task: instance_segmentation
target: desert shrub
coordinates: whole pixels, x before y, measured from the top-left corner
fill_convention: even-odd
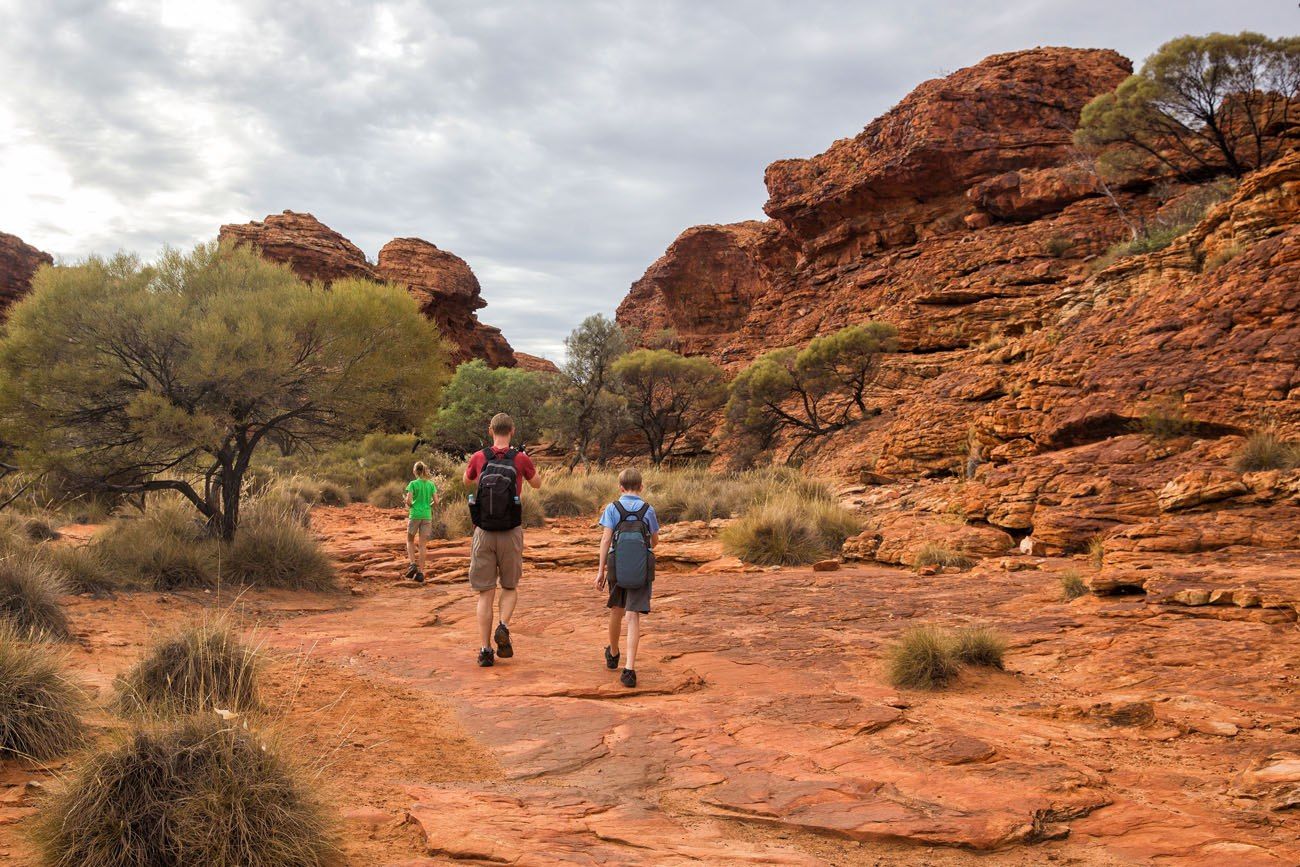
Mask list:
[[[990,667],[1001,669],[1005,668],[1003,660],[1007,647],[1006,639],[996,630],[989,627],[969,627],[958,631],[955,638],[956,657],[962,664]]]
[[[889,650],[887,658],[888,678],[895,687],[931,690],[945,687],[957,676],[960,667],[956,644],[949,634],[935,627],[923,626],[908,629]]]
[[[802,499],[792,493],[769,500],[761,506],[752,508],[723,530],[721,537],[725,550],[747,562],[763,565],[800,565],[824,559],[837,553],[845,540],[860,528],[857,518],[834,503]]]
[[[55,526],[47,519],[40,517],[32,517],[25,520],[24,530],[28,539],[34,542],[52,541],[60,538],[60,534]]]
[[[1067,570],[1060,575],[1060,580],[1062,591],[1062,597],[1064,601],[1070,601],[1083,596],[1089,592],[1086,582],[1077,570]]]
[[[540,496],[548,515],[555,517],[574,517],[592,515],[599,507],[593,498],[586,496],[578,489],[573,486],[566,485],[550,487],[541,492]]]
[[[544,527],[547,513],[542,500],[535,491],[530,491],[522,496],[522,526],[528,528]]]
[[[96,535],[92,543],[99,556],[122,584],[161,590],[212,587],[217,581],[217,547],[194,516],[194,512],[189,505],[173,498],[155,498],[143,512],[136,511],[114,520]]]
[[[535,442],[540,438],[546,399],[551,390],[550,376],[517,368],[493,368],[480,358],[460,364],[443,392],[438,411],[430,418],[425,437],[439,448],[462,454],[469,454],[490,444],[486,429],[487,421],[497,412],[506,411],[515,422],[517,442]]]
[[[118,589],[118,582],[113,572],[104,561],[99,550],[93,545],[62,544],[41,546],[37,555],[58,573],[70,592],[80,594],[107,595]]]
[[[1047,239],[1043,244],[1043,252],[1047,255],[1056,258],[1061,258],[1074,247],[1074,240],[1066,236],[1060,235],[1056,235]]]
[[[325,506],[345,506],[349,504],[352,498],[350,492],[344,485],[330,481],[318,482],[316,503]]]
[[[1241,243],[1233,242],[1225,246],[1204,261],[1202,268],[1203,272],[1213,272],[1241,254],[1245,248]]]
[[[974,560],[969,556],[937,543],[925,543],[913,557],[912,565],[917,568],[929,566],[935,566],[940,568],[955,567],[959,569],[967,569],[974,565]]]
[[[444,501],[441,507],[435,514],[435,525],[441,526],[447,538],[454,539],[471,535],[474,528],[471,520],[467,503],[465,499],[459,499],[454,501]]]
[[[1194,429],[1195,423],[1187,417],[1180,397],[1167,396],[1147,402],[1143,408],[1134,425],[1136,431],[1163,439],[1169,439],[1184,435]]]
[[[617,496],[618,488],[615,473],[602,471],[586,474],[577,472],[564,475],[557,474],[548,478],[543,488],[538,492],[548,515],[556,517],[594,515],[607,503]]]
[[[275,502],[254,500],[250,503],[235,539],[226,545],[223,554],[223,566],[235,582],[252,585],[318,591],[336,590],[336,575],[334,567],[315,535],[301,522],[294,512]]]
[[[377,487],[370,492],[367,499],[370,504],[380,508],[391,509],[404,507],[406,487],[399,481],[391,481]]]
[[[66,754],[81,743],[83,731],[79,713],[84,703],[84,692],[65,676],[61,659],[47,645],[27,642],[8,624],[0,626],[0,758],[12,757],[47,760]]]
[[[699,469],[652,472],[647,475],[647,500],[653,504],[660,522],[666,523],[731,517],[756,498],[753,480],[760,474],[730,475],[715,475]],[[765,495],[771,492],[765,489],[761,492]]]
[[[134,716],[142,715],[189,714],[218,708],[243,713],[258,708],[258,679],[260,660],[256,652],[242,642],[232,627],[222,619],[186,627],[173,635],[154,642],[141,660],[117,680],[115,687],[115,707],[122,714]]]
[[[1300,444],[1289,442],[1281,437],[1275,430],[1266,428],[1252,433],[1238,449],[1233,457],[1233,467],[1239,472],[1246,472],[1300,467]]]
[[[1089,538],[1086,549],[1089,561],[1097,570],[1103,568],[1105,557],[1105,541],[1100,535],[1096,535]]]
[[[69,639],[70,633],[67,618],[59,598],[67,589],[58,571],[33,553],[12,553],[0,559],[0,619],[8,623],[18,634],[31,638],[47,637],[60,640]]]
[[[339,861],[322,807],[315,799],[302,771],[287,759],[281,749],[257,733],[211,715],[138,731],[116,744],[97,751],[79,763],[36,820],[35,837],[45,864],[54,867],[117,867],[121,865],[156,865],[162,867],[201,864],[216,867],[319,867]]]
[[[1100,264],[1108,265],[1123,257],[1154,252],[1165,248],[1192,229],[1204,216],[1210,207],[1227,199],[1235,188],[1235,182],[1220,180],[1203,185],[1179,197],[1149,223],[1137,237],[1112,246],[1104,255]]]

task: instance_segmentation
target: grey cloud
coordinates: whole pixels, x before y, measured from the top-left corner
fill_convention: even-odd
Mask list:
[[[414,2],[233,2],[173,22],[156,4],[1,0],[0,103],[65,167],[74,185],[63,206],[75,213],[83,196],[108,194],[116,204],[102,224],[77,232],[62,256],[123,247],[151,256],[163,243],[184,244],[212,235],[221,221],[252,219],[287,208],[311,211],[373,255],[392,236],[419,235],[466,258],[481,276],[489,306],[482,314],[520,348],[557,357],[562,338],[585,314],[611,311],[628,287],[681,230],[692,224],[761,217],[763,168],[774,159],[811,154],[856,131],[919,83],[998,52],[1047,43],[1115,48],[1138,60],[1161,42],[1184,31],[1254,28],[1280,34],[1294,30],[1295,10],[1283,4],[1080,2],[773,2]],[[39,245],[48,225],[26,215],[25,203],[0,200],[0,227]]]

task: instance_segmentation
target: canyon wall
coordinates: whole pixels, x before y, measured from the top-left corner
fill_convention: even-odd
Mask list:
[[[32,277],[41,265],[53,264],[53,256],[26,243],[15,235],[0,232],[0,318],[3,318],[9,307],[29,291]]]

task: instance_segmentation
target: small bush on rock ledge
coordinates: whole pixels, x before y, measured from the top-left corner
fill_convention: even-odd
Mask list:
[[[1239,473],[1268,470],[1282,470],[1300,467],[1300,444],[1285,440],[1273,429],[1264,429],[1250,435],[1234,455],[1233,466]]]
[[[954,567],[964,570],[972,567],[975,563],[974,559],[958,551],[955,551],[937,543],[927,543],[920,548],[913,559],[913,567],[920,568],[931,566],[941,568]]]
[[[838,553],[846,539],[860,530],[860,522],[852,513],[829,501],[804,499],[791,495],[772,499],[748,512],[724,529],[721,537],[725,550],[744,561],[761,565],[802,565],[825,559]]]
[[[1082,576],[1076,570],[1069,570],[1061,574],[1060,578],[1063,600],[1070,601],[1088,594],[1089,590]]]
[[[971,627],[958,631],[956,638],[956,651],[958,659],[964,664],[996,668],[1000,670],[1004,668],[1003,660],[1007,645],[1005,638],[997,631],[988,627]]]

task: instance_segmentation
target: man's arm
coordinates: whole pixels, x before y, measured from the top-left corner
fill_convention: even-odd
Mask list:
[[[596,581],[596,588],[602,590],[607,586],[606,572],[607,568],[607,556],[612,543],[613,529],[609,527],[603,527],[602,539],[600,544],[598,574]]]
[[[541,485],[541,478],[530,456],[521,452],[518,457],[517,463],[517,467],[529,485],[534,489],[540,489]]]

